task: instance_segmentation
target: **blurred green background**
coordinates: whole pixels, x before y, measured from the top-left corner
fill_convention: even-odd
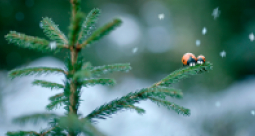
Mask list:
[[[240,81],[250,76],[255,74],[255,43],[249,39],[249,35],[255,31],[255,0],[150,0],[82,0],[82,11],[88,13],[91,9],[96,8],[102,9],[102,13],[97,25],[100,26],[116,17],[123,19],[123,25],[118,29],[82,52],[87,62],[88,60],[94,65],[102,65],[123,62],[130,62],[133,69],[129,74],[135,76],[135,78],[148,80],[151,82],[155,82],[173,71],[182,67],[181,59],[184,53],[191,52],[197,56],[203,54],[207,60],[214,64],[213,70],[208,73],[196,76],[181,82],[177,86],[182,89],[184,93],[194,93],[203,91],[214,92],[218,92],[226,88],[233,83]],[[57,54],[45,53],[38,52],[31,50],[20,48],[12,44],[8,44],[4,37],[9,31],[14,30],[29,35],[47,38],[40,27],[40,22],[43,17],[50,17],[55,23],[59,24],[60,29],[67,35],[68,31],[70,16],[70,6],[68,0],[0,0],[0,71],[5,72],[23,65],[27,65],[31,62],[41,57],[52,56],[62,61],[66,53],[62,52]],[[219,17],[215,19],[212,15],[213,10],[218,7],[220,11]],[[208,88],[205,90],[188,89],[198,85]],[[1,74],[0,81],[6,80],[6,74]],[[226,51],[226,57],[221,57],[219,53],[223,51]],[[164,13],[164,19],[160,20],[157,15]],[[208,32],[203,36],[202,30],[205,26]],[[115,79],[124,75],[118,73],[114,75]],[[196,46],[196,39],[201,41],[200,46]],[[0,90],[4,90],[4,83]]]

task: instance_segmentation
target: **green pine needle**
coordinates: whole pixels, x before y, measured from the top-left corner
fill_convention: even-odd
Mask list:
[[[63,93],[59,93],[55,95],[50,97],[49,100],[52,101],[56,101],[62,99],[62,97],[65,95]]]
[[[56,83],[54,83],[42,80],[34,80],[32,84],[35,85],[41,86],[46,88],[50,88],[51,90],[54,89],[63,89],[64,87],[64,85]]]
[[[113,79],[107,79],[102,78],[98,79],[90,79],[84,80],[82,81],[82,85],[86,87],[88,86],[92,86],[100,84],[103,85],[107,85],[111,86],[115,84],[117,82]]]
[[[123,107],[126,107],[126,109],[131,109],[135,110],[138,114],[144,114],[145,112],[145,110],[137,106],[131,105],[126,105]]]
[[[9,136],[42,136],[38,133],[33,131],[19,131],[17,132],[7,132],[6,135]]]
[[[79,34],[81,30],[83,18],[84,18],[84,14],[80,12],[78,12],[75,17],[72,23],[71,24],[69,36],[69,46],[75,46],[75,44],[76,44],[79,37]]]
[[[9,43],[12,43],[17,45],[23,48],[35,49],[36,50],[45,52],[43,51],[51,51],[50,42],[47,40],[36,37],[30,36],[20,33],[14,31],[10,31],[10,33],[5,36],[5,37]],[[58,44],[57,47],[60,47]]]
[[[116,63],[118,64],[107,65],[94,67],[91,69],[91,73],[95,76],[101,76],[99,75],[110,73],[119,71],[124,72],[126,72],[132,69],[132,66],[131,68],[130,63]]]
[[[178,113],[179,114],[186,115],[190,115],[190,110],[176,104],[165,100],[161,100],[153,97],[147,97],[153,102],[154,102],[159,106],[161,105],[167,108],[167,109],[171,109]]]
[[[119,19],[114,19],[112,22],[108,23],[102,27],[99,28],[92,33],[90,37],[83,42],[80,46],[82,48],[86,46],[86,45],[90,45],[91,44],[95,41],[100,40],[98,39],[104,38],[102,37],[108,34],[112,31],[117,27],[121,25],[122,21]]]
[[[20,77],[30,75],[39,75],[53,73],[67,73],[63,70],[58,68],[44,67],[31,67],[29,68],[19,69],[13,70],[8,73],[8,76],[13,79],[17,77]]]
[[[59,115],[46,113],[42,114],[41,113],[39,114],[25,115],[26,116],[19,117],[14,119],[13,122],[19,124],[23,125],[24,124],[30,122],[34,124],[36,124],[42,121],[44,121],[44,122],[49,120],[50,119],[57,117]]]
[[[68,41],[66,37],[63,32],[60,31],[58,27],[50,18],[46,17],[44,19],[43,17],[42,24],[43,24],[42,27],[45,34],[52,40],[57,42],[58,44],[63,45],[67,45],[68,43]]]
[[[153,86],[151,87],[162,86],[168,86],[174,83],[178,82],[182,79],[184,79],[192,75],[195,75],[200,74],[207,71],[212,69],[212,64],[209,62],[207,62],[201,65],[198,64],[198,65],[190,67],[185,67],[180,69],[173,72],[165,78],[160,81],[160,82],[153,84]]]
[[[91,73],[89,69],[85,68],[86,69],[83,69],[79,71],[76,72],[73,77],[74,80],[78,79],[82,79],[91,77]]]
[[[57,100],[51,101],[51,103],[46,106],[46,109],[50,111],[58,108],[64,104],[64,103],[67,99],[64,97],[61,97],[57,98],[55,99]]]
[[[97,21],[101,11],[99,10],[101,9],[96,9],[98,8],[91,10],[87,17],[86,18],[82,25],[82,29],[80,34],[79,41],[80,44],[84,42],[86,38],[90,35],[92,31],[95,27],[95,25]]]

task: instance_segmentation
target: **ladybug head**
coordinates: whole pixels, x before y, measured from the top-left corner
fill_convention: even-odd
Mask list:
[[[197,62],[198,64],[202,64],[205,63],[205,57],[203,55],[199,55],[197,58]]]

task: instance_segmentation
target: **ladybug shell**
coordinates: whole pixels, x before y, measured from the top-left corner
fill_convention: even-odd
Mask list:
[[[199,55],[197,58],[197,61],[201,61],[205,62],[205,57],[203,55]]]
[[[183,65],[189,65],[189,63],[194,62],[196,63],[197,59],[194,54],[190,53],[187,53],[183,55],[182,60]]]

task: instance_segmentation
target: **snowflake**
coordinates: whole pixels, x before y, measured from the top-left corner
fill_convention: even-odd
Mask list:
[[[218,7],[214,9],[212,15],[214,18],[215,20],[218,16],[219,18],[220,11]]]
[[[138,49],[137,47],[136,47],[132,49],[132,53],[136,53]]]
[[[202,30],[202,34],[205,35],[207,32],[207,30],[205,26]]]
[[[255,115],[255,111],[253,109],[250,113],[253,115]]]
[[[160,14],[158,14],[158,18],[161,20],[164,19],[164,14],[162,13]]]
[[[200,46],[201,43],[200,40],[196,40],[196,46]]]
[[[223,50],[224,51],[220,52],[220,56],[223,58],[224,57],[226,57],[226,52]]]
[[[253,33],[252,32],[249,36],[250,41],[253,41],[255,38]]]
[[[221,105],[221,104],[218,100],[215,104],[216,107],[220,107]]]
[[[56,47],[57,46],[55,41],[51,42],[50,41],[50,46],[51,50],[55,49]]]

